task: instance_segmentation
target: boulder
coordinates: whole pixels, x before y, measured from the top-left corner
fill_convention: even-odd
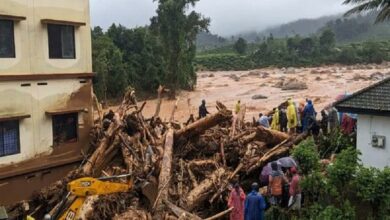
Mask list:
[[[259,94],[257,95],[252,96],[253,101],[254,100],[262,99],[266,99],[269,97],[262,95]]]
[[[247,76],[252,76],[257,77],[261,75],[263,73],[255,71],[252,71],[248,73]]]
[[[291,67],[290,67],[286,69],[285,73],[288,74],[295,74],[296,73],[296,69]]]
[[[384,79],[385,76],[386,75],[380,72],[374,72],[376,73],[372,73],[369,77],[370,80],[380,80]]]
[[[308,88],[307,84],[305,82],[299,81],[296,79],[287,79],[289,80],[285,80],[282,87],[282,90],[304,90]]]
[[[240,77],[236,76],[238,75],[232,74],[228,76],[230,77],[230,78],[237,82],[240,80]]]

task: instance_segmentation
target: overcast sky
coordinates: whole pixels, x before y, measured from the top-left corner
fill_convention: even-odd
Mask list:
[[[343,12],[347,9],[342,4],[343,0],[200,0],[196,6],[196,10],[205,16],[211,18],[211,24],[210,28],[211,32],[225,36],[231,35],[243,32],[255,30],[259,31],[268,27],[296,20],[302,18],[315,18],[327,15],[331,15]],[[149,23],[149,19],[154,16],[157,5],[151,0],[90,0],[91,7],[92,25],[106,28],[113,23],[119,23],[128,27],[144,26]]]

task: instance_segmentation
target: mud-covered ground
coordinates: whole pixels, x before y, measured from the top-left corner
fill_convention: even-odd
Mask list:
[[[247,105],[246,116],[246,120],[250,120],[261,112],[267,112],[282,102],[290,97],[298,101],[308,98],[313,100],[315,107],[318,112],[326,106],[334,102],[337,96],[347,93],[352,93],[372,84],[390,75],[390,62],[380,65],[331,66],[312,68],[291,68],[283,69],[273,68],[259,69],[248,71],[228,71],[206,72],[199,72],[197,85],[194,91],[184,91],[179,94],[178,108],[175,114],[175,119],[181,122],[185,122],[188,118],[190,112],[197,115],[198,107],[202,99],[206,100],[208,109],[211,113],[216,111],[215,106],[216,101],[221,101],[232,110],[237,100],[241,100],[241,103]],[[168,120],[171,114],[175,101],[163,99],[160,116],[164,119]],[[283,80],[285,84],[293,81],[307,85],[307,89],[289,90],[281,90]],[[146,117],[153,116],[156,105],[156,100],[146,100],[147,103],[143,112]],[[266,99],[251,99],[255,95],[261,95],[267,97]]]

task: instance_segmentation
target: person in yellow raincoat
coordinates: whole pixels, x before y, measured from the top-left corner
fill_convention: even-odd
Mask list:
[[[274,130],[280,131],[279,113],[279,109],[278,108],[274,108],[274,113],[272,117],[271,129]]]
[[[291,133],[295,132],[295,128],[297,127],[298,123],[296,109],[294,104],[292,100],[290,99],[288,100],[287,115],[288,122],[287,126],[290,132]]]

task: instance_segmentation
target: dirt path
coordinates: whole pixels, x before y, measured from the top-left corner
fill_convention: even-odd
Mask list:
[[[312,99],[318,112],[326,106],[333,102],[338,95],[346,93],[352,93],[380,80],[389,75],[390,69],[390,64],[385,64],[381,65],[358,65],[349,67],[341,66],[335,66],[312,68],[296,68],[280,69],[274,68],[260,69],[248,71],[229,71],[207,72],[199,72],[197,86],[195,90],[191,92],[180,92],[179,97],[178,109],[175,115],[178,121],[185,122],[188,118],[189,113],[197,114],[198,108],[202,99],[206,100],[209,112],[215,112],[215,102],[220,101],[232,109],[237,100],[241,100],[241,104],[246,104],[247,108],[247,114],[246,119],[250,120],[261,112],[267,112],[280,103],[290,97],[296,100]],[[308,88],[303,90],[283,90],[274,86],[283,80],[287,82],[297,80],[306,83]],[[162,103],[161,114],[162,119],[169,119],[175,101],[164,99]],[[144,115],[148,117],[154,114],[156,104],[156,100],[148,100],[144,110]],[[267,99],[252,100],[253,95],[262,95],[267,97]]]

